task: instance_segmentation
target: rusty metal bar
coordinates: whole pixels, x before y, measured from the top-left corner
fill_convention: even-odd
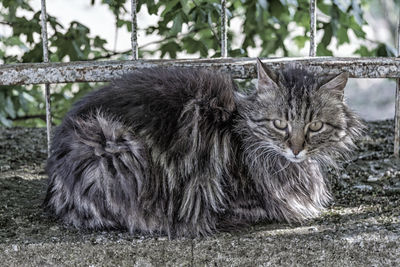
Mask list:
[[[226,4],[226,0],[221,0],[221,57],[226,58],[227,56],[227,23]]]
[[[310,16],[310,47],[309,56],[314,57],[316,56],[316,22],[317,18],[316,11],[316,0],[310,0],[310,10],[309,8]]]
[[[41,0],[41,25],[42,33],[41,38],[42,36],[43,50],[43,60],[44,64],[49,62],[48,53],[48,48],[47,27],[47,19],[46,4],[46,0]],[[51,112],[50,91],[50,86],[47,82],[45,85],[45,90],[46,112],[46,118],[47,136],[48,156],[50,156],[51,138]]]
[[[125,73],[139,69],[153,67],[173,67],[204,68],[216,71],[220,71],[230,73],[233,78],[241,78],[243,79],[256,77],[256,62],[255,58],[226,58],[222,59],[191,59],[169,60],[148,60],[140,59],[133,61],[97,61],[45,63],[24,63],[4,65],[0,65],[0,85],[32,84],[53,83],[84,82],[92,82],[109,81],[120,76]],[[393,57],[377,58],[354,58],[316,57],[307,57],[303,58],[272,58],[264,59],[263,62],[272,69],[278,69],[290,63],[296,63],[304,66],[304,67],[321,75],[329,75],[338,74],[345,71],[349,73],[351,78],[400,78],[400,58]]]
[[[400,79],[399,77],[396,81],[396,87],[395,108],[395,119],[394,117],[395,123],[394,146],[394,153],[395,157],[399,158],[400,142]],[[397,56],[400,57],[400,16],[399,19],[397,31]]]
[[[133,60],[137,60],[138,58],[138,51],[137,32],[137,1],[135,0],[131,0],[131,10],[132,28],[131,36],[132,54],[132,58]]]

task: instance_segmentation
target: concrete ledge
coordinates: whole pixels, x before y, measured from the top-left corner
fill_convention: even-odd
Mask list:
[[[132,236],[124,232],[86,232],[66,227],[44,215],[40,206],[46,186],[46,176],[43,171],[43,164],[46,158],[45,149],[45,129],[28,129],[22,128],[0,129],[0,261],[2,266],[157,266],[171,265],[196,266],[200,265],[231,266],[284,266],[288,265],[313,266],[400,266],[400,164],[391,156],[393,140],[393,121],[370,123],[369,133],[361,141],[353,159],[343,164],[343,170],[329,174],[336,202],[319,218],[300,225],[275,224],[267,222],[249,227],[233,233],[219,233],[209,238],[169,240],[163,237]]]

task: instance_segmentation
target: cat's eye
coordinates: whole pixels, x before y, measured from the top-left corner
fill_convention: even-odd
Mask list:
[[[313,122],[309,125],[309,129],[314,132],[317,132],[321,130],[323,126],[323,123],[320,121],[315,121],[317,122]]]
[[[287,128],[288,124],[287,122],[282,120],[277,119],[273,121],[274,126],[278,129],[281,130],[283,130]]]

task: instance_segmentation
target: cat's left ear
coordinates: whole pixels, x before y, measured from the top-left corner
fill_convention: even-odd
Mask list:
[[[344,93],[344,89],[348,80],[349,74],[348,75],[347,71],[336,76],[321,86],[319,90],[320,91],[336,97],[340,100],[342,101],[343,99]]]
[[[257,76],[258,74],[257,91],[260,93],[270,92],[273,91],[278,88],[277,81],[277,75],[262,63],[262,62],[258,57],[257,60]]]

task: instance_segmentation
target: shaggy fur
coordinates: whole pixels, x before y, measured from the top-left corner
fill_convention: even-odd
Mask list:
[[[316,216],[331,199],[322,172],[323,165],[335,165],[334,158],[347,153],[363,127],[359,120],[342,101],[343,90],[348,75],[342,74],[328,81],[295,66],[278,73],[271,72],[258,61],[259,80],[257,89],[249,95],[239,94],[232,79],[228,75],[201,70],[153,68],[134,72],[97,91],[92,92],[75,104],[56,130],[47,167],[50,182],[44,204],[47,209],[65,222],[80,228],[103,229],[122,228],[134,232],[165,234],[171,237],[208,235],[220,229],[263,220],[299,221]],[[319,131],[310,131],[320,125],[316,121],[323,125]]]

